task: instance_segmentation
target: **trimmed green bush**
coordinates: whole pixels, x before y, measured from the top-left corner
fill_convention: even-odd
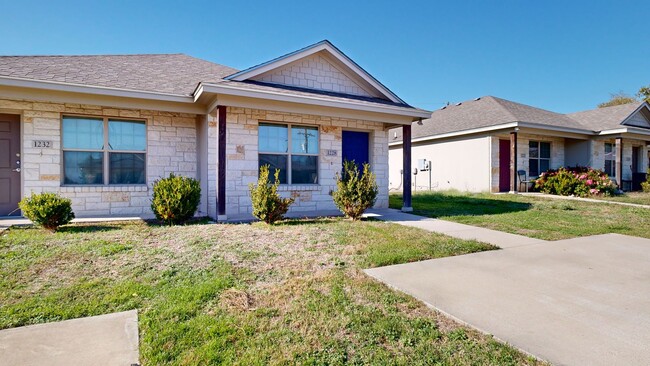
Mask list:
[[[337,173],[336,178],[337,189],[333,194],[333,200],[340,211],[353,220],[358,220],[366,210],[374,205],[378,194],[378,188],[375,174],[371,172],[370,167],[367,163],[363,165],[363,172],[360,173],[358,168],[354,161],[344,161],[344,170],[342,176]]]
[[[617,187],[604,171],[586,167],[572,167],[570,168],[561,168],[557,170],[550,170],[541,174],[539,178],[535,181],[535,187],[544,193],[568,196],[586,197],[596,195],[610,196],[616,194]]]
[[[269,173],[269,165],[262,165],[260,169],[257,185],[250,183],[249,188],[252,202],[253,216],[263,221],[268,224],[272,224],[277,221],[282,219],[288,210],[290,206],[294,201],[293,198],[281,198],[277,192],[279,184],[279,176],[280,170],[276,169],[274,175],[274,183],[270,184]]]
[[[650,169],[648,169],[646,173],[646,181],[641,183],[641,187],[643,192],[648,193],[650,193]]]
[[[23,198],[19,203],[19,206],[25,216],[33,222],[51,232],[55,232],[60,226],[67,224],[75,217],[71,207],[71,200],[67,198],[62,197],[55,193],[42,193],[38,194],[32,193],[31,196]]]
[[[168,177],[160,179],[154,182],[151,208],[157,219],[168,225],[181,224],[192,218],[197,210],[200,201],[201,191],[199,181],[190,177],[177,176],[172,173]]]

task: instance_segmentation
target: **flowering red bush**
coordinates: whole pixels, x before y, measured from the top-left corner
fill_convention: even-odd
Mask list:
[[[556,170],[550,170],[541,174],[535,182],[535,187],[545,193],[561,195],[572,195],[582,197],[597,195],[611,196],[615,194],[617,190],[616,184],[609,178],[607,174],[600,170],[587,167],[569,167]]]

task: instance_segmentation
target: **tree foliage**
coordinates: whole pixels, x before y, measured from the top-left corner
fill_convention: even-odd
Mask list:
[[[637,102],[636,98],[621,91],[622,92],[614,93],[610,94],[610,100],[602,103],[598,104],[598,108],[602,108],[614,106],[627,104]]]

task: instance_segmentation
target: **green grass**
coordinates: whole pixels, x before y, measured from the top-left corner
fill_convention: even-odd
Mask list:
[[[464,241],[377,221],[353,222],[341,219],[287,221],[272,227],[261,224],[245,225],[204,225],[162,227],[138,223],[79,224],[66,227],[59,233],[50,234],[36,228],[13,228],[0,235],[0,329],[133,309],[139,309],[140,352],[143,365],[202,365],[223,364],[256,365],[279,364],[330,365],[356,364],[435,365],[496,365],[537,364],[533,360],[489,337],[463,327],[426,307],[410,297],[394,291],[366,276],[361,268],[489,250],[494,247],[472,241]]]
[[[598,197],[596,198],[609,201],[631,203],[645,205],[650,205],[650,193],[640,192],[629,192],[624,194],[616,196],[610,197]]]
[[[412,203],[415,214],[498,230],[546,240],[557,240],[582,236],[615,233],[650,238],[650,210],[642,208],[547,198],[505,194],[497,195],[485,193],[476,194],[453,192],[438,192],[436,193],[420,193],[413,195]],[[402,203],[400,195],[394,194],[390,196],[390,207],[399,208]]]

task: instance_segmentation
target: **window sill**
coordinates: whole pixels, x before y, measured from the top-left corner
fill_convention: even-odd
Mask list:
[[[63,185],[59,188],[61,193],[89,193],[93,192],[95,193],[108,192],[147,192],[149,188],[147,185]]]
[[[317,191],[321,190],[321,186],[318,184],[293,184],[289,185],[279,185],[278,187],[278,191]]]

